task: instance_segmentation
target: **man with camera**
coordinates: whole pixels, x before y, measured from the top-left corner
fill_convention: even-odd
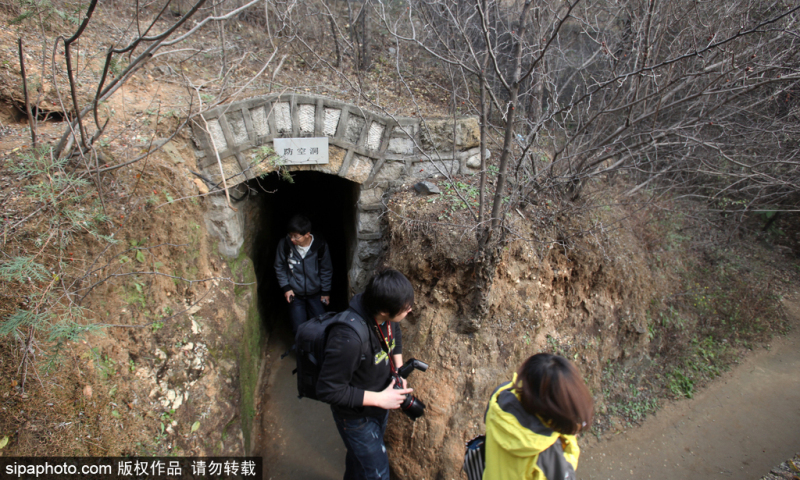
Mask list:
[[[413,286],[403,274],[395,270],[386,270],[375,275],[368,284],[363,294],[353,296],[345,319],[350,322],[363,322],[369,330],[368,341],[362,342],[358,333],[344,324],[331,327],[326,343],[324,359],[317,383],[317,394],[319,399],[331,405],[335,423],[347,449],[345,479],[389,480],[389,463],[383,439],[390,409],[396,409],[413,398],[405,380],[398,372],[402,363],[402,338],[399,324],[411,311],[414,300]]]

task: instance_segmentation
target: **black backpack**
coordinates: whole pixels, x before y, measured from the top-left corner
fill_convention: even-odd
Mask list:
[[[350,308],[340,313],[328,312],[311,319],[301,324],[298,329],[295,340],[296,346],[296,353],[298,398],[305,397],[318,400],[316,386],[324,359],[325,349],[328,334],[332,326],[341,324],[353,329],[358,335],[362,345],[362,362],[367,356],[366,352],[369,348],[370,333],[367,325],[363,318]]]
[[[466,450],[462,467],[467,475],[468,480],[481,480],[482,478],[485,467],[485,445],[486,435],[479,435],[466,443]]]

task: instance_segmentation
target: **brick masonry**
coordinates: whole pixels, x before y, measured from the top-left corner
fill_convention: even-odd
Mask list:
[[[350,274],[351,287],[355,292],[363,289],[377,261],[382,228],[381,215],[383,211],[381,196],[385,191],[404,182],[475,171],[474,158],[480,142],[477,117],[466,117],[455,119],[421,119],[405,117],[394,117],[369,111],[354,105],[319,96],[292,94],[255,97],[216,107],[203,113],[203,118],[195,118],[192,123],[198,168],[209,180],[221,185],[220,163],[228,188],[272,172],[278,167],[263,159],[262,146],[271,147],[275,137],[328,137],[330,162],[326,165],[287,166],[288,171],[312,170],[343,177],[361,185],[357,220],[358,238]]]

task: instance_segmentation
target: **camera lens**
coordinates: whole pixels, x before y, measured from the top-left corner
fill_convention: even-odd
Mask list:
[[[407,395],[405,400],[401,405],[401,409],[410,419],[415,420],[420,417],[424,415],[425,406],[423,402],[419,399],[411,395]]]

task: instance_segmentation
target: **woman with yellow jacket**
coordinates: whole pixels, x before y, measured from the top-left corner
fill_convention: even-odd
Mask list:
[[[593,401],[588,389],[574,365],[562,357],[541,352],[527,359],[509,383],[501,385],[491,397],[485,418],[486,428],[486,454],[483,480],[574,480],[580,451],[577,444],[575,434],[591,426],[593,414]]]

